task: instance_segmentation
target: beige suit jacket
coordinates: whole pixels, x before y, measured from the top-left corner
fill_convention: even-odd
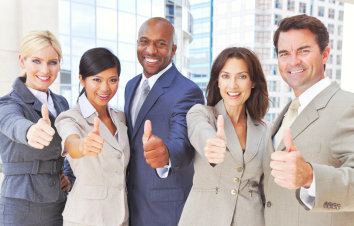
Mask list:
[[[274,183],[274,179],[270,174],[271,170],[269,165],[270,161],[270,155],[274,150],[272,139],[279,128],[289,105],[283,111],[277,119],[273,127],[271,135],[268,140],[267,150],[264,159],[264,187],[266,200],[265,213],[266,226],[278,226],[282,225],[291,226],[354,226],[354,220],[354,103],[354,94],[342,91],[336,83],[332,84],[315,97],[310,103],[300,114],[291,126],[292,137],[296,146],[306,161],[312,165],[315,174],[316,192],[314,207],[311,211],[306,210],[307,208],[302,202],[299,197],[299,191],[284,189]],[[285,150],[283,141],[280,145],[280,150]]]
[[[73,188],[69,194],[63,214],[64,221],[79,223],[85,225],[127,225],[128,221],[128,213],[125,178],[126,170],[129,160],[130,152],[124,113],[110,109],[111,116],[117,124],[118,136],[118,142],[101,120],[99,129],[100,135],[104,140],[103,148],[100,154],[96,156],[87,156],[75,159],[71,158],[68,154],[67,156],[76,179]],[[82,115],[79,105],[77,107],[62,113],[57,117],[55,125],[62,139],[63,147],[66,139],[69,135],[76,134],[83,138],[93,129],[94,118],[97,116],[94,114],[85,119]]]
[[[228,226],[232,225],[249,226],[260,226],[264,225],[262,194],[260,190],[260,181],[263,174],[262,166],[263,152],[265,148],[265,141],[267,129],[267,124],[263,125],[247,116],[247,134],[246,149],[244,155],[232,123],[225,109],[222,99],[215,107],[205,106],[198,104],[191,108],[187,115],[188,134],[192,145],[195,149],[194,168],[195,172],[193,180],[193,186],[186,202],[179,224],[181,226],[209,226]],[[223,115],[225,123],[225,132],[227,140],[227,150],[224,162],[213,167],[209,163],[204,154],[204,147],[207,139],[216,135],[216,119],[218,115]]]

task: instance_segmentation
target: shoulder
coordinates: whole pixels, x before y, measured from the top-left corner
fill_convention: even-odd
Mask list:
[[[68,119],[74,121],[80,121],[78,120],[83,119],[81,112],[78,107],[74,107],[76,108],[70,109],[59,114],[56,120],[56,122],[59,122],[63,120]]]
[[[62,103],[68,107],[69,107],[69,105],[66,99],[66,98],[61,95],[56,94],[52,92],[51,93],[52,97],[54,97],[54,98]]]
[[[215,107],[211,106],[208,106],[200,104],[196,104],[188,111],[187,116],[193,116],[191,115],[198,116],[214,117],[216,113],[216,111]]]
[[[111,111],[112,113],[112,117],[114,117],[114,119],[124,124],[124,125],[126,124],[126,120],[124,112],[120,111],[121,110],[113,109],[112,107]]]

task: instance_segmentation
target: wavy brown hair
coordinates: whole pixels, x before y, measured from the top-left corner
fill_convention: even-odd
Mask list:
[[[239,47],[231,47],[223,50],[217,57],[213,63],[211,71],[210,78],[206,91],[207,101],[207,106],[214,106],[222,99],[218,85],[218,79],[219,75],[227,60],[231,58],[234,58],[242,60],[246,63],[251,80],[254,84],[255,88],[252,88],[250,96],[247,100],[245,104],[249,114],[254,119],[261,122],[263,118],[267,112],[269,105],[269,101],[266,80],[260,63],[256,55],[251,51],[245,48]]]

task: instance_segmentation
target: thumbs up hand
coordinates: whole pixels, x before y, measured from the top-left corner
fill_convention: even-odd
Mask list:
[[[162,168],[169,163],[169,153],[167,148],[162,140],[162,139],[157,136],[152,134],[152,127],[151,122],[150,120],[146,120],[144,126],[144,133],[142,137],[144,156],[146,160],[146,163],[150,165],[153,168]]]
[[[98,117],[95,117],[94,122],[94,127],[92,131],[83,139],[81,139],[79,147],[79,151],[81,152],[83,156],[95,156],[99,154],[103,148],[104,140],[99,134],[99,121]]]
[[[49,145],[52,140],[55,133],[55,131],[51,126],[51,122],[49,118],[49,116],[48,109],[46,104],[43,104],[41,110],[42,118],[38,120],[38,122],[30,127],[27,132],[26,137],[29,145],[32,147],[39,149],[43,149],[45,145],[46,146],[50,146]]]
[[[214,164],[218,164],[223,162],[225,158],[226,150],[226,145],[227,143],[224,128],[224,120],[222,115],[219,115],[217,119],[217,131],[216,136],[208,138],[207,140],[204,149],[205,155],[209,162],[209,163]]]
[[[296,147],[291,136],[291,132],[289,128],[285,128],[284,133],[283,140],[287,151],[276,151],[272,153],[271,158],[270,166],[272,170],[271,173],[274,178],[274,182],[280,186],[289,189],[297,189],[301,187],[309,188],[311,186],[313,179],[313,170],[311,165],[303,159],[300,151]]]

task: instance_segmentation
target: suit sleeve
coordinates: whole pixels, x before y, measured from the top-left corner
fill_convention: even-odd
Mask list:
[[[204,103],[204,98],[202,92],[199,88],[195,86],[195,88],[189,89],[189,91],[184,94],[175,105],[169,121],[169,133],[167,141],[165,144],[168,149],[173,170],[177,170],[182,167],[188,165],[192,160],[194,155],[189,141],[187,132],[186,115],[191,107],[198,103]]]
[[[26,137],[28,129],[35,123],[25,118],[24,110],[21,104],[17,103],[16,100],[10,99],[5,100],[1,100],[0,103],[0,132],[6,136],[13,141],[19,143],[29,146],[28,142]]]
[[[338,161],[338,166],[333,166],[311,163],[315,174],[316,192],[315,202],[312,211],[332,211],[336,212],[341,211],[354,211],[354,106],[351,106],[346,110],[334,129],[334,130],[330,146],[332,157]]]
[[[207,162],[209,160],[205,157],[204,150],[207,138],[208,139],[211,137],[216,136],[216,132],[215,121],[213,123],[210,118],[210,112],[208,112],[207,107],[202,105],[196,105],[191,108],[187,115],[188,136],[191,143],[194,148],[198,154],[202,156],[202,158]]]

